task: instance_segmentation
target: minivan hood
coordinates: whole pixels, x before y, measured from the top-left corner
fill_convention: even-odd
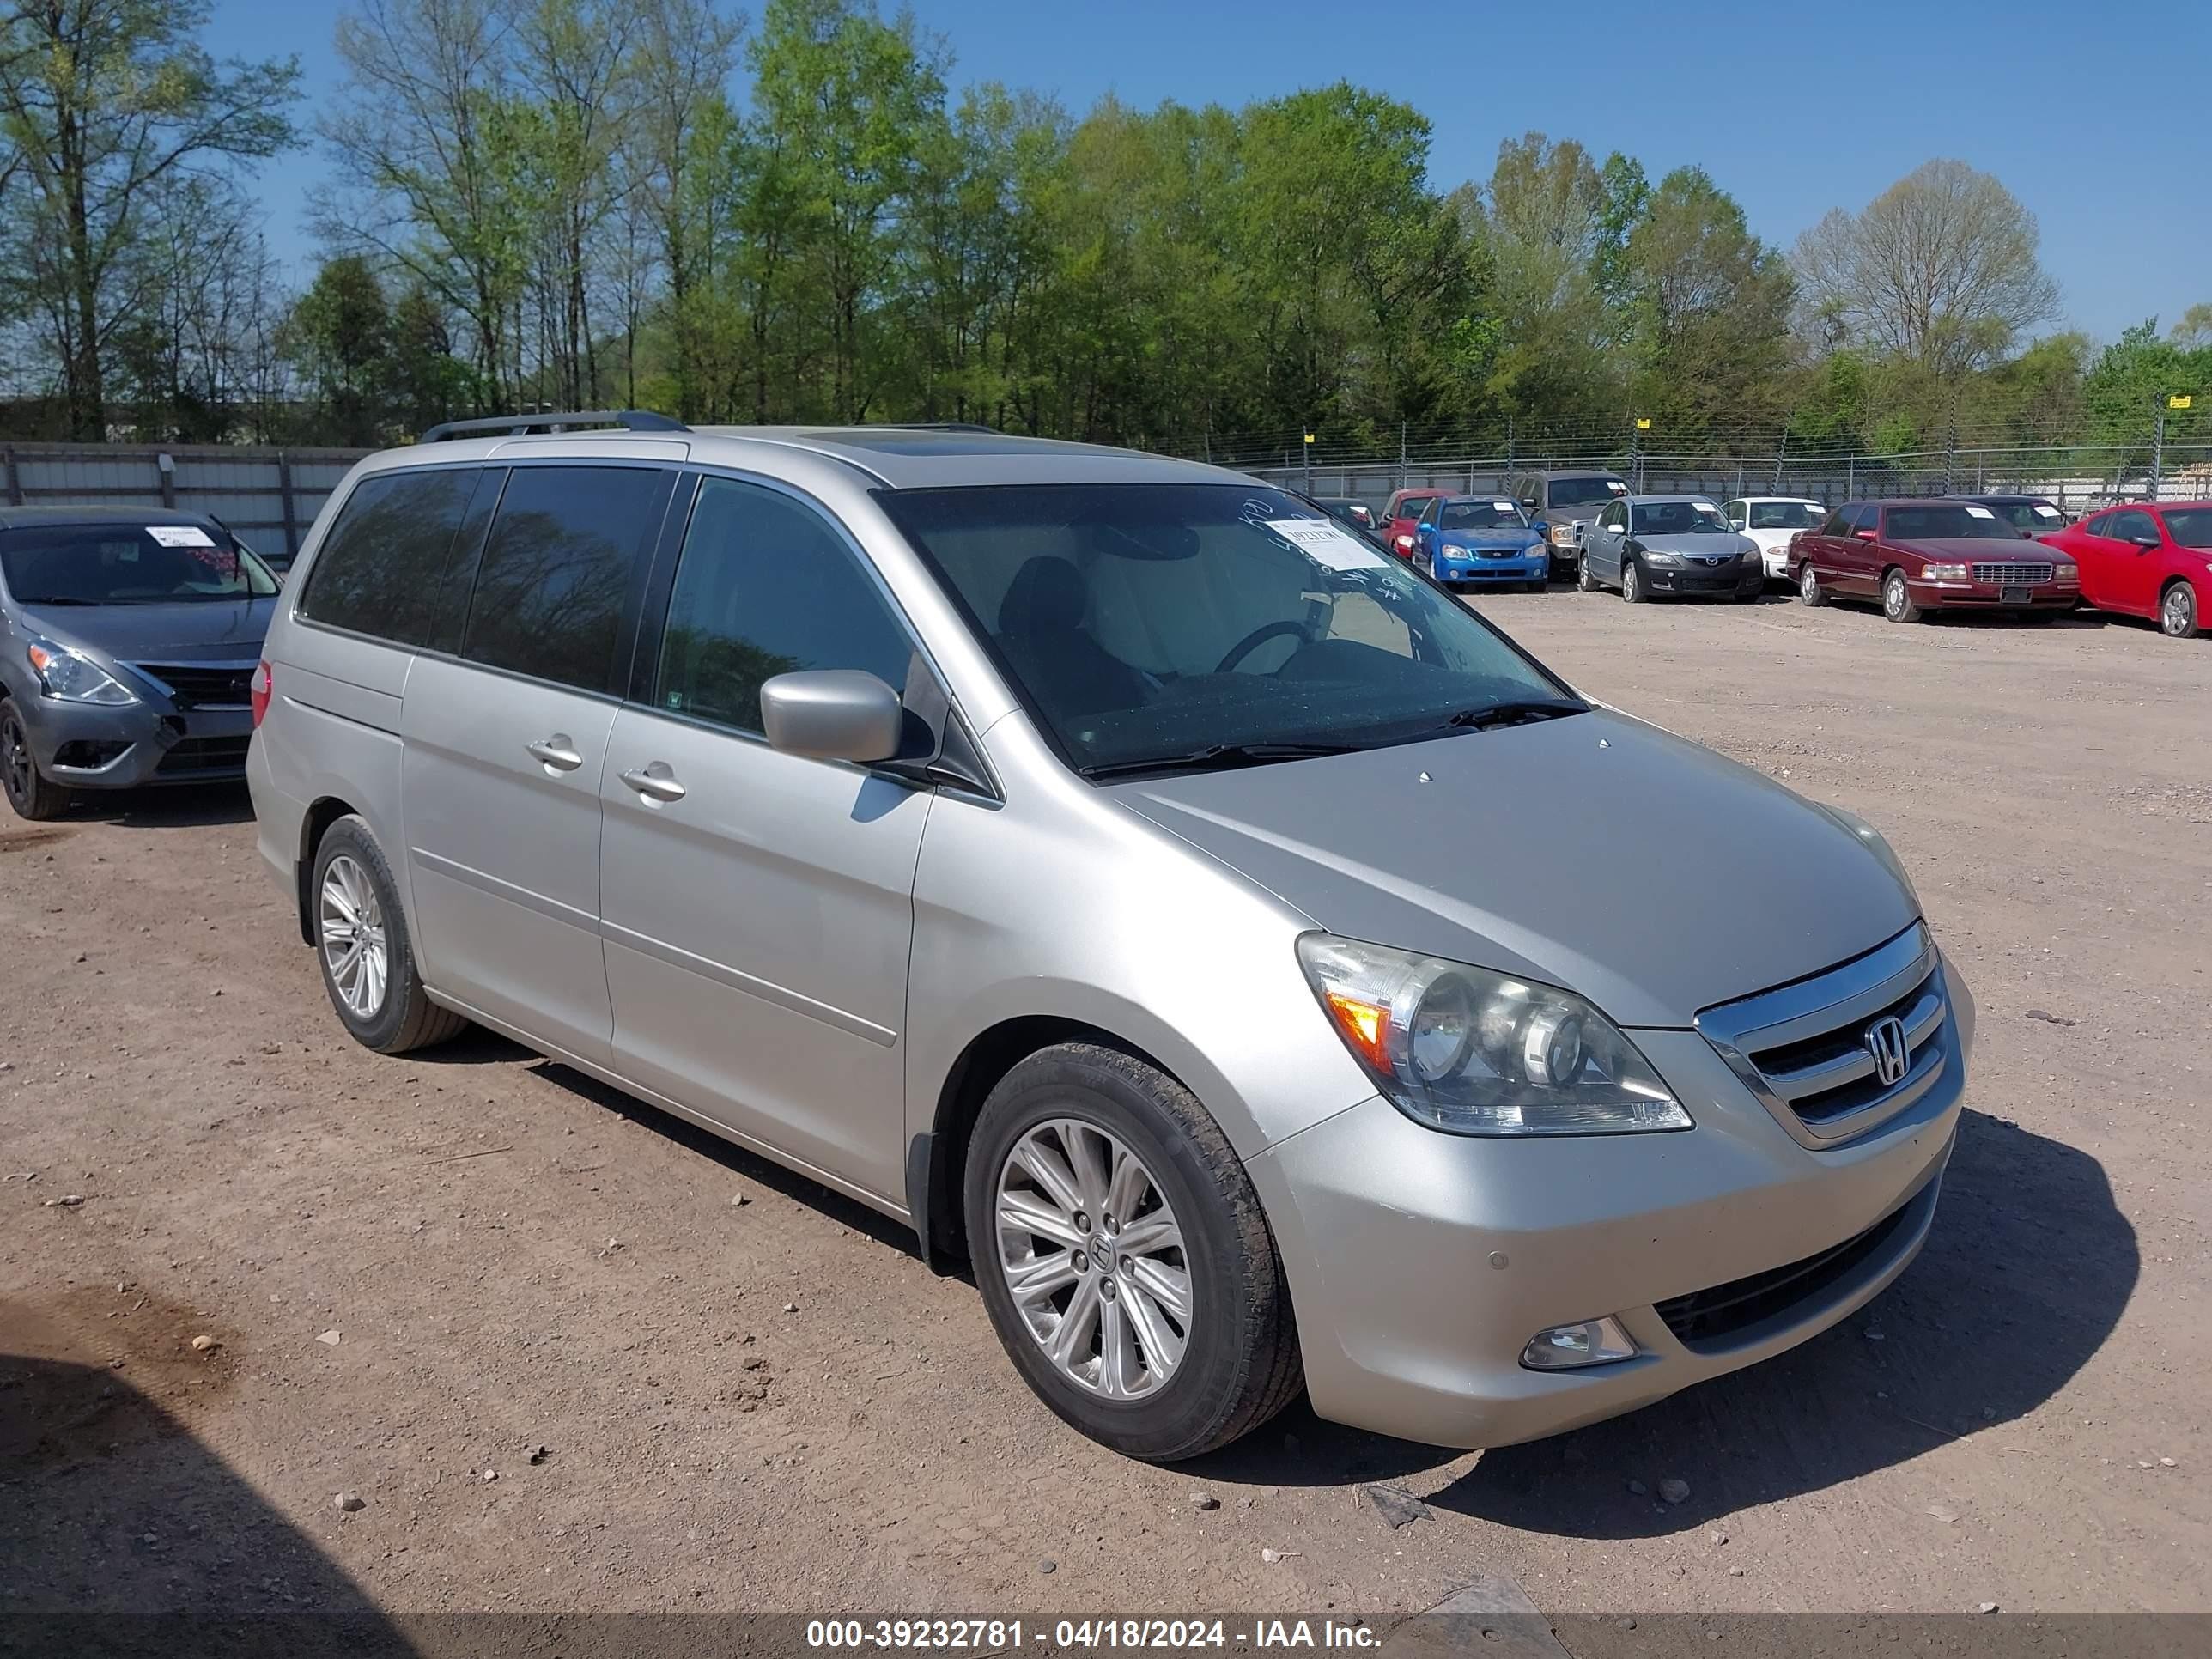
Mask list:
[[[1117,801],[1240,872],[1332,932],[1571,988],[1625,1026],[1686,1026],[1700,1009],[1820,971],[1880,945],[1916,920],[1917,902],[1878,856],[1826,810],[1713,751],[1610,710],[1334,757],[1131,783],[1111,790]]]
[[[246,600],[204,600],[168,604],[106,605],[96,607],[22,607],[23,615],[38,630],[62,644],[80,645],[120,661],[184,662],[243,660],[258,658],[277,602],[277,595]]]

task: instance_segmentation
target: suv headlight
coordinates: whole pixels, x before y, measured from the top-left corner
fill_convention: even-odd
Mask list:
[[[26,653],[46,696],[60,701],[112,706],[137,702],[137,696],[91,659],[48,640],[33,639]]]
[[[1311,932],[1297,941],[1301,966],[1341,1039],[1384,1094],[1411,1118],[1430,1127],[1467,1135],[1583,1134],[1692,1127],[1688,1114],[1622,1031],[1584,1000],[1559,989],[1415,953]]]
[[[1547,527],[1551,545],[1562,547],[1573,545],[1575,535],[1572,525],[1553,525]]]

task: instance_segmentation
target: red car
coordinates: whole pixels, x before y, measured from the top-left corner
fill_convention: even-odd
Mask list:
[[[2075,526],[2043,534],[2037,539],[2077,562],[2083,601],[2092,608],[2154,619],[2166,636],[2179,639],[2197,637],[2212,601],[2212,501],[2117,507],[2089,516]]]
[[[1889,621],[1911,623],[1930,610],[1996,610],[2051,616],[2074,608],[2081,596],[2079,573],[2072,559],[2055,548],[2023,544],[2015,528],[1990,508],[1972,501],[1939,499],[1846,502],[1815,530],[1798,532],[1790,545],[1790,571],[1804,604],[1816,606],[1832,598],[1877,599]]]
[[[1431,503],[1455,492],[1432,487],[1401,489],[1390,495],[1376,532],[1394,553],[1411,562],[1416,556],[1416,525]]]

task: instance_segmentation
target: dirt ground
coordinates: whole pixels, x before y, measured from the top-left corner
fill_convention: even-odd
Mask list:
[[[1582,688],[1863,814],[1890,834],[1982,1011],[1969,1109],[1933,1242],[1905,1278],[1869,1309],[1784,1359],[1569,1437],[1486,1454],[1452,1455],[1334,1428],[1297,1407],[1246,1444],[1179,1470],[1125,1462],[1072,1435],[1029,1396],[1000,1353],[973,1286],[930,1274],[897,1230],[858,1207],[498,1040],[386,1060],[348,1041],[253,851],[243,791],[94,803],[52,827],[0,826],[0,1610],[51,1608],[947,1613],[1328,1609],[1386,1621],[1481,1575],[1510,1576],[1546,1613],[2180,1610],[2212,1608],[2212,1338],[2207,1113],[2212,1096],[2212,644],[2178,645],[2128,622],[1888,626],[1869,610],[1626,605],[1563,589],[1480,604]],[[1380,1481],[1422,1499],[1427,1513],[1395,1530],[1361,1488]]]

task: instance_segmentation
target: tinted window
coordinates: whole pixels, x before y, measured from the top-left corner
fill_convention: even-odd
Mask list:
[[[2108,534],[2112,515],[2107,513],[2094,516],[2085,520],[2081,526],[2085,533],[2101,536]]]
[[[463,654],[472,660],[586,690],[606,690],[612,681],[624,607],[640,558],[657,529],[671,474],[654,469],[616,467],[515,467],[502,497],[483,552],[470,608]]]
[[[702,484],[679,563],[661,648],[654,701],[657,707],[752,732],[762,730],[758,694],[764,681],[783,672],[856,668],[903,692],[913,653],[911,640],[872,579],[818,512],[781,493],[733,481],[709,478]]]
[[[1717,508],[1709,501],[1655,501],[1638,504],[1633,510],[1633,532],[1639,536],[1659,537],[1729,532],[1729,527]]]
[[[1557,507],[1588,505],[1607,501],[1626,493],[1626,484],[1619,479],[1599,476],[1553,479],[1548,485],[1548,505]]]
[[[1847,509],[1845,534],[1862,529],[1875,528],[1879,510],[1871,504],[1862,504]]]
[[[1820,523],[1825,510],[1815,503],[1788,501],[1753,502],[1749,508],[1748,527],[1755,529],[1790,529],[1810,528]]]
[[[327,625],[410,645],[428,644],[434,629],[448,554],[478,476],[476,469],[389,472],[364,478],[351,493],[313,562],[300,614]]]
[[[2156,526],[2148,513],[2139,509],[2118,512],[2113,514],[2105,532],[2106,536],[2124,540],[2133,540],[2139,537],[2155,542],[2160,539]]]
[[[1521,528],[1526,524],[1517,507],[1509,501],[1492,500],[1451,501],[1442,506],[1440,521],[1442,529],[1478,530],[1510,529]]]
[[[29,526],[0,533],[0,563],[9,591],[20,604],[82,606],[229,602],[273,596],[278,586],[268,570],[220,530],[179,523],[144,526],[112,521],[105,524]]]
[[[2164,515],[2166,528],[2173,541],[2180,546],[2197,550],[2212,549],[2212,508],[2191,507],[2179,509],[2166,509]]]

